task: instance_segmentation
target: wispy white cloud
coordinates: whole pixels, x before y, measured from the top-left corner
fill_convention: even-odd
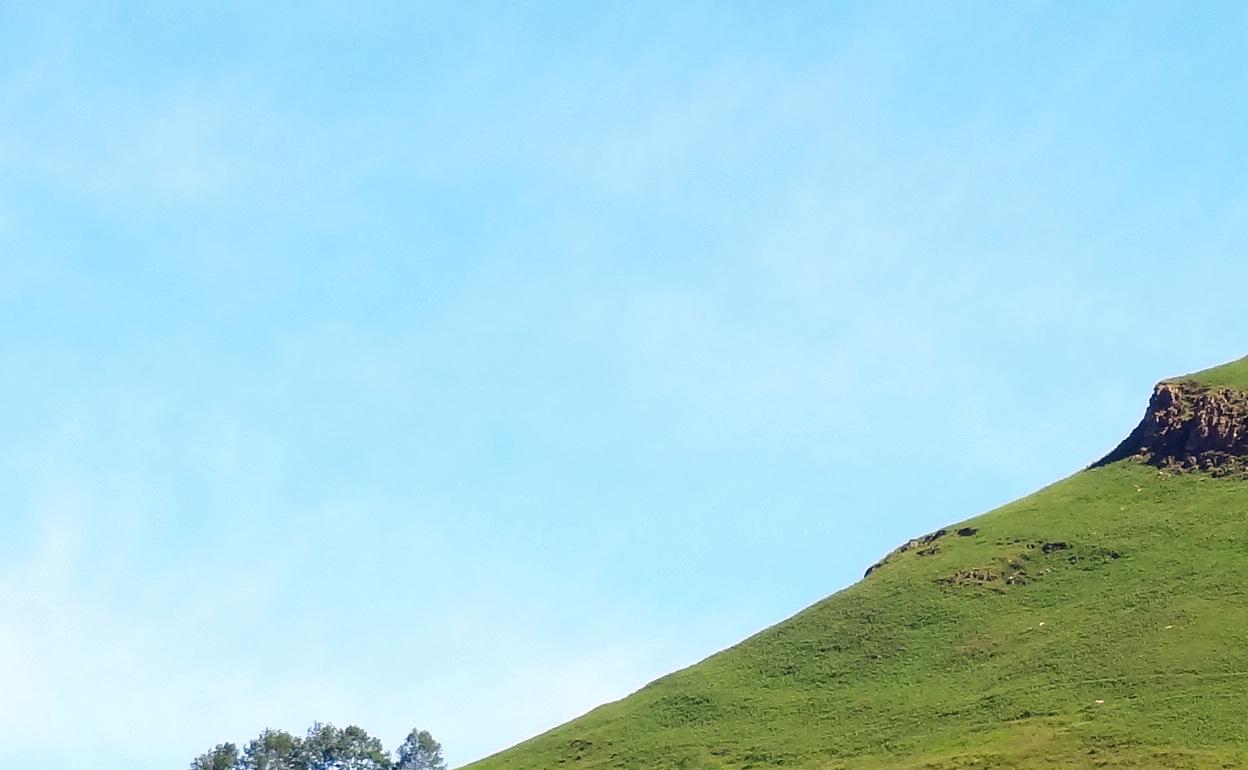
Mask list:
[[[859,551],[1044,482],[1139,413],[1127,391],[1176,348],[1196,359],[1235,341],[1243,191],[1216,200],[1130,175],[1148,156],[1119,147],[1088,101],[1110,104],[1128,36],[1082,57],[1054,49],[1050,72],[1030,57],[1002,79],[978,64],[1004,36],[986,33],[969,54],[935,22],[897,25],[885,10],[831,24],[706,31],[695,12],[614,18],[576,44],[512,13],[473,13],[452,38],[409,39],[386,13],[262,16],[249,28],[199,22],[223,38],[181,58],[160,47],[146,64],[117,25],[66,13],[0,87],[0,156],[0,307],[17,330],[0,341],[6,411],[0,479],[12,492],[0,580],[0,704],[0,765],[76,768],[82,745],[104,746],[120,767],[166,767],[221,739],[244,739],[268,724],[297,731],[316,718],[358,722],[393,742],[414,723],[435,730],[456,760],[503,747],[686,663],[857,575]],[[1196,338],[1185,324],[1158,324],[1154,290],[1210,313]],[[745,539],[763,601],[718,587],[740,577]],[[894,483],[899,445],[916,483]]]

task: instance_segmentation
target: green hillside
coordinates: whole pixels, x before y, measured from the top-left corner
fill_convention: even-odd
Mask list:
[[[1223,387],[1244,390],[1248,390],[1248,356],[1233,362],[1196,373],[1187,377],[1178,379],[1189,379],[1213,387]]]
[[[888,557],[859,583],[722,653],[508,751],[470,766],[474,770],[549,770],[553,768],[706,769],[727,768],[1248,767],[1248,485],[1241,474],[1177,471],[1146,453],[1077,474],[1018,502],[911,542]],[[1193,376],[1204,385],[1248,387],[1248,359]],[[1246,413],[1233,415],[1233,424],[1248,425]]]

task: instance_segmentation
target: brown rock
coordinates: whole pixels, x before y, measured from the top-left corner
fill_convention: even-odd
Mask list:
[[[1226,388],[1212,388],[1193,382],[1163,382],[1156,387],[1143,421],[1116,449],[1092,467],[1098,467],[1133,457],[1157,467],[1181,470],[1241,470],[1248,466],[1248,393]]]

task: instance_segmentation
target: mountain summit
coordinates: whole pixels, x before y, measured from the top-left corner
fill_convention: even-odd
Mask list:
[[[1163,381],[1155,389],[1144,420],[1120,446],[1099,462],[1097,466],[1107,465],[1133,456],[1156,466],[1172,470],[1197,469],[1224,473],[1243,470],[1248,453],[1248,358],[1175,381]]]
[[[863,580],[744,642],[510,750],[470,766],[473,770],[806,768],[1235,768],[1248,763],[1248,358],[1231,364],[1158,384],[1142,424],[1113,452],[1090,468],[1015,503],[908,541],[870,569]]]

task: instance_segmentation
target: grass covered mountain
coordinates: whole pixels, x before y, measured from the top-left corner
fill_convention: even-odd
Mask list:
[[[1248,453],[1248,358],[1158,385],[1141,426],[1101,463],[1014,503],[912,540],[874,566],[863,580],[722,653],[652,683],[634,694],[469,767],[473,770],[804,768],[919,768],[1248,767],[1248,487],[1243,470]]]

